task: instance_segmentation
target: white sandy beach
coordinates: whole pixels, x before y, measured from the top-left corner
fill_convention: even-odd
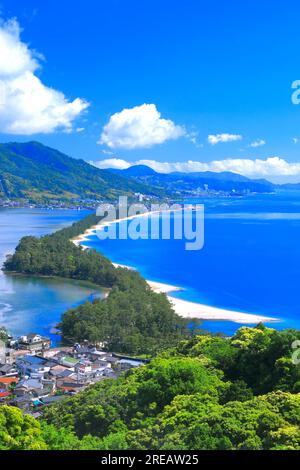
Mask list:
[[[73,243],[78,246],[82,241],[86,241],[89,236],[98,234],[96,232],[102,230],[106,227],[126,221],[131,220],[142,217],[148,217],[152,215],[157,215],[163,212],[173,212],[183,210],[181,209],[164,209],[166,210],[148,211],[143,213],[137,214],[123,218],[105,222],[93,226],[88,229],[82,234],[72,239]],[[192,205],[185,208],[188,209],[192,209]]]
[[[166,295],[172,304],[176,313],[182,317],[187,318],[195,318],[203,320],[217,320],[230,321],[241,324],[254,324],[280,321],[280,319],[255,314],[229,310],[193,302],[176,298],[170,295]],[[89,236],[96,234],[98,230],[115,223],[119,223],[122,221],[132,219],[136,217],[147,216],[151,213],[148,212],[143,214],[137,215],[123,219],[118,219],[114,221],[105,223],[99,226],[94,226],[88,229],[83,234],[71,240],[75,245],[79,246],[82,241],[87,241]],[[166,284],[149,280],[146,281],[155,292],[160,292],[165,294],[169,294],[172,292],[184,290],[180,287]],[[114,267],[122,267],[132,269],[131,267],[114,263]]]
[[[177,314],[185,318],[195,318],[205,320],[223,320],[232,321],[237,323],[256,324],[263,322],[267,322],[278,321],[278,319],[263,316],[259,315],[228,310],[180,299],[168,295],[168,299],[172,304]],[[147,281],[150,287],[156,292],[161,292],[167,294],[171,292],[184,290],[178,287],[151,281]]]
[[[89,237],[90,236],[96,234],[97,228],[97,226],[92,226],[92,227],[88,229],[82,234],[76,237],[71,240],[76,246],[78,246],[82,243],[80,242],[87,241]],[[84,249],[86,249],[85,245],[81,247]]]
[[[170,295],[166,295],[172,304],[176,313],[185,318],[195,318],[205,320],[217,320],[230,321],[241,324],[254,324],[280,321],[279,319],[255,314],[229,310],[184,300],[176,298]],[[154,292],[168,294],[178,291],[185,290],[180,287],[154,281],[147,280],[148,284]],[[115,267],[121,267],[129,269],[133,269],[132,267],[119,264],[113,263]]]

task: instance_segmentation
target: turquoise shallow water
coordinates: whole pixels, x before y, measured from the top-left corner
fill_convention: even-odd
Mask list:
[[[6,326],[13,335],[25,334],[32,331],[50,336],[54,345],[60,338],[52,333],[52,329],[59,321],[63,312],[68,309],[96,296],[101,294],[92,287],[71,281],[33,277],[13,276],[0,272],[0,325]],[[0,252],[1,266],[5,258],[5,255],[12,252],[22,236],[29,235],[43,235],[54,231],[84,217],[89,212],[85,211],[57,210],[52,211],[37,209],[0,209]]]
[[[183,287],[185,290],[175,295],[184,299],[233,310],[275,317],[281,320],[271,325],[277,328],[294,327],[300,328],[299,280],[300,274],[300,193],[284,192],[272,195],[257,195],[244,198],[193,200],[205,204],[205,247],[199,251],[185,251],[183,240],[100,240],[94,235],[84,244],[102,252],[115,262],[137,268],[145,278]],[[231,335],[240,325],[232,322],[204,321],[202,327],[212,331],[221,331]]]

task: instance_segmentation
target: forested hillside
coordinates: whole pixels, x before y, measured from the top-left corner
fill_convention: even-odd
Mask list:
[[[102,199],[109,200],[125,194],[131,195],[136,192],[140,192],[148,194],[163,195],[162,191],[151,188],[140,182],[93,167],[84,160],[72,158],[56,150],[36,142],[14,143],[0,144],[0,197],[14,199],[14,198],[27,199],[32,202],[39,202],[55,200],[90,199]]]
[[[90,387],[84,392],[45,409],[42,419],[38,422],[11,407],[0,407],[0,448],[27,449],[104,449],[108,450],[127,449],[196,450],[258,450],[269,449],[300,450],[300,368],[291,361],[291,342],[300,338],[300,332],[295,330],[278,331],[260,326],[254,328],[242,327],[230,340],[209,335],[199,335],[190,340],[181,341],[176,346],[161,353],[148,364],[126,373],[117,380],[107,379]]]
[[[128,373],[117,381],[109,381],[97,385],[67,402],[48,408],[44,417],[47,422],[59,427],[69,427],[79,439],[89,435],[99,438],[101,448],[160,449],[257,449],[300,449],[300,367],[293,364],[291,358],[291,342],[300,338],[300,332],[293,330],[278,331],[260,326],[254,328],[242,327],[230,340],[203,334],[187,341],[181,342],[173,349],[167,350],[148,365]]]

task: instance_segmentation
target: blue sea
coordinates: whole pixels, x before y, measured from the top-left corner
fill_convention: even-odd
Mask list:
[[[269,325],[278,328],[295,327],[300,329],[299,283],[300,279],[300,192],[280,192],[275,194],[253,195],[245,197],[195,199],[189,202],[205,204],[205,240],[203,249],[196,251],[186,251],[184,240],[153,240],[149,239],[131,240],[99,240],[96,236],[92,236],[84,244],[105,254],[114,262],[134,267],[147,279],[182,287],[184,290],[173,295],[183,299],[232,310],[279,318],[279,321]],[[203,321],[202,327],[210,331],[231,334],[241,325],[233,322],[226,321]],[[195,217],[195,213],[191,212],[191,217]]]
[[[23,276],[7,275],[0,271],[0,326],[5,326],[12,335],[19,335],[34,332],[50,336],[54,346],[60,339],[59,335],[53,334],[53,329],[60,320],[62,313],[68,309],[86,301],[103,294],[93,287],[77,282],[58,279],[49,279],[30,276]],[[66,226],[86,216],[89,212],[72,210],[48,210],[23,208],[25,209],[0,209],[0,261],[2,265],[6,255],[13,252],[20,239],[28,234],[38,236],[50,233]]]
[[[270,325],[277,328],[295,327],[300,329],[299,283],[300,277],[300,194],[296,192],[283,192],[271,195],[257,195],[241,198],[211,198],[189,201],[205,205],[205,238],[203,250],[186,252],[184,240],[100,240],[93,235],[85,244],[102,252],[115,262],[135,267],[145,278],[182,287],[183,291],[172,294],[183,299],[232,310],[277,317],[279,321]],[[63,311],[102,294],[92,287],[69,281],[5,275],[0,271],[0,325],[5,325],[15,336],[32,331],[52,336],[54,344],[60,339],[57,335],[52,335],[53,328],[59,321]],[[0,209],[0,260],[2,265],[6,254],[12,252],[21,237],[29,234],[38,236],[55,231],[87,215],[86,211],[27,209]],[[204,321],[201,326],[210,331],[231,334],[241,325],[233,322],[215,321]]]

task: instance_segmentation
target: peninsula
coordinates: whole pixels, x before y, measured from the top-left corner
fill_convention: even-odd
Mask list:
[[[241,324],[251,324],[266,323],[280,321],[279,318],[265,316],[257,314],[230,310],[193,302],[177,298],[171,295],[167,295],[168,299],[178,315],[186,319],[213,320],[230,321]],[[82,242],[88,241],[91,236],[97,236],[97,232],[105,227],[122,222],[134,219],[135,218],[148,216],[154,212],[147,212],[142,214],[138,214],[133,216],[104,223],[99,222],[99,223],[88,228],[82,233],[73,238],[72,241],[76,246],[81,246],[85,249],[89,248],[85,245],[81,245]],[[154,292],[166,294],[170,294],[176,291],[180,291],[185,290],[180,287],[158,282],[151,280],[147,280],[148,284]],[[130,269],[134,268],[114,263],[115,266]],[[158,210],[156,214],[160,213]]]

